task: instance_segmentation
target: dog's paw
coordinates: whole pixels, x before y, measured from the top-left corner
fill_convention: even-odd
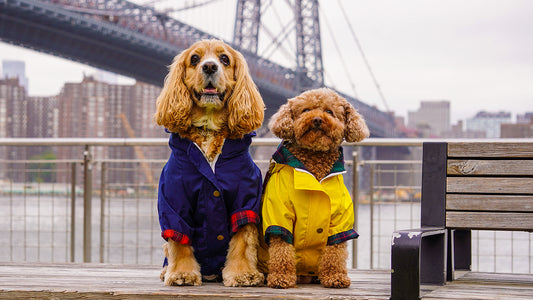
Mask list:
[[[165,266],[164,268],[163,266],[162,272],[161,270],[160,277],[161,281],[163,281],[164,283],[165,279],[165,275],[167,270],[167,266]]]
[[[296,285],[297,278],[295,274],[290,274],[270,273],[267,277],[267,283],[269,287],[274,288],[283,289],[295,287]]]
[[[254,286],[258,286],[262,284],[264,280],[264,276],[261,272],[255,271],[249,271],[251,272],[235,273],[224,273],[223,280],[224,285],[230,287],[234,287],[241,286],[245,287]]]
[[[351,282],[350,278],[346,274],[342,273],[335,273],[337,274],[332,274],[329,276],[325,276],[321,278],[321,283],[324,287],[331,288],[346,288],[350,286]]]
[[[164,281],[165,285],[174,286],[198,286],[202,284],[201,273],[193,271],[191,272],[168,272],[168,270],[164,276]]]

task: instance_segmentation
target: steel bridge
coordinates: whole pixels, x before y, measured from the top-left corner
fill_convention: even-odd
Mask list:
[[[130,77],[161,87],[173,57],[199,39],[207,39],[216,37],[170,17],[150,7],[141,6],[124,0],[0,0],[0,39],[6,42],[69,59]],[[297,95],[304,89],[323,86],[322,65],[319,39],[312,35],[305,35],[311,30],[316,30],[318,24],[312,24],[313,17],[318,22],[317,0],[311,1],[294,1],[301,7],[297,27],[298,33],[297,40],[300,51],[297,56],[298,64],[296,70],[289,69],[257,55],[257,24],[259,0],[238,0],[235,37],[236,42],[230,44],[241,51],[247,60],[251,73],[267,106],[267,117],[273,114],[286,99]],[[345,95],[364,116],[374,137],[392,137],[394,125],[393,117],[348,95]],[[247,16],[247,7],[250,12]]]

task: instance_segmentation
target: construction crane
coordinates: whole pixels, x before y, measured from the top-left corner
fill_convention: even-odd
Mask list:
[[[133,146],[136,157],[140,160],[140,164],[148,183],[152,186],[155,186],[154,181],[154,179],[150,168],[146,162],[146,160],[144,154],[142,150],[139,146]],[[135,138],[134,130],[132,128],[129,121],[124,113],[120,113],[116,116],[121,119],[123,125],[127,133],[130,138]]]

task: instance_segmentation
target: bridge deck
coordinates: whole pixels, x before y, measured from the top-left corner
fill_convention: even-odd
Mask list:
[[[390,273],[383,270],[351,270],[352,286],[347,289],[327,289],[317,285],[301,285],[296,288],[284,290],[271,289],[267,287],[243,288],[224,287],[221,283],[209,283],[199,287],[167,287],[159,279],[159,270],[153,267],[98,264],[62,264],[0,263],[0,299],[21,299],[32,298],[43,299],[58,298],[73,299],[77,298],[94,299],[167,299],[179,297],[183,298],[218,299],[240,298],[245,299],[278,299],[282,298],[301,299],[388,299],[390,294]],[[445,286],[424,286],[423,299],[508,299],[533,299],[533,275],[513,275],[469,273],[458,280]]]

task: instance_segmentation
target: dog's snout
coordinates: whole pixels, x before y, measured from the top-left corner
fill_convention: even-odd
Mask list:
[[[320,117],[314,117],[312,120],[313,125],[316,127],[320,127],[323,121]]]
[[[218,66],[213,62],[205,62],[207,63],[203,64],[202,69],[203,72],[208,75],[214,74],[218,70]]]

